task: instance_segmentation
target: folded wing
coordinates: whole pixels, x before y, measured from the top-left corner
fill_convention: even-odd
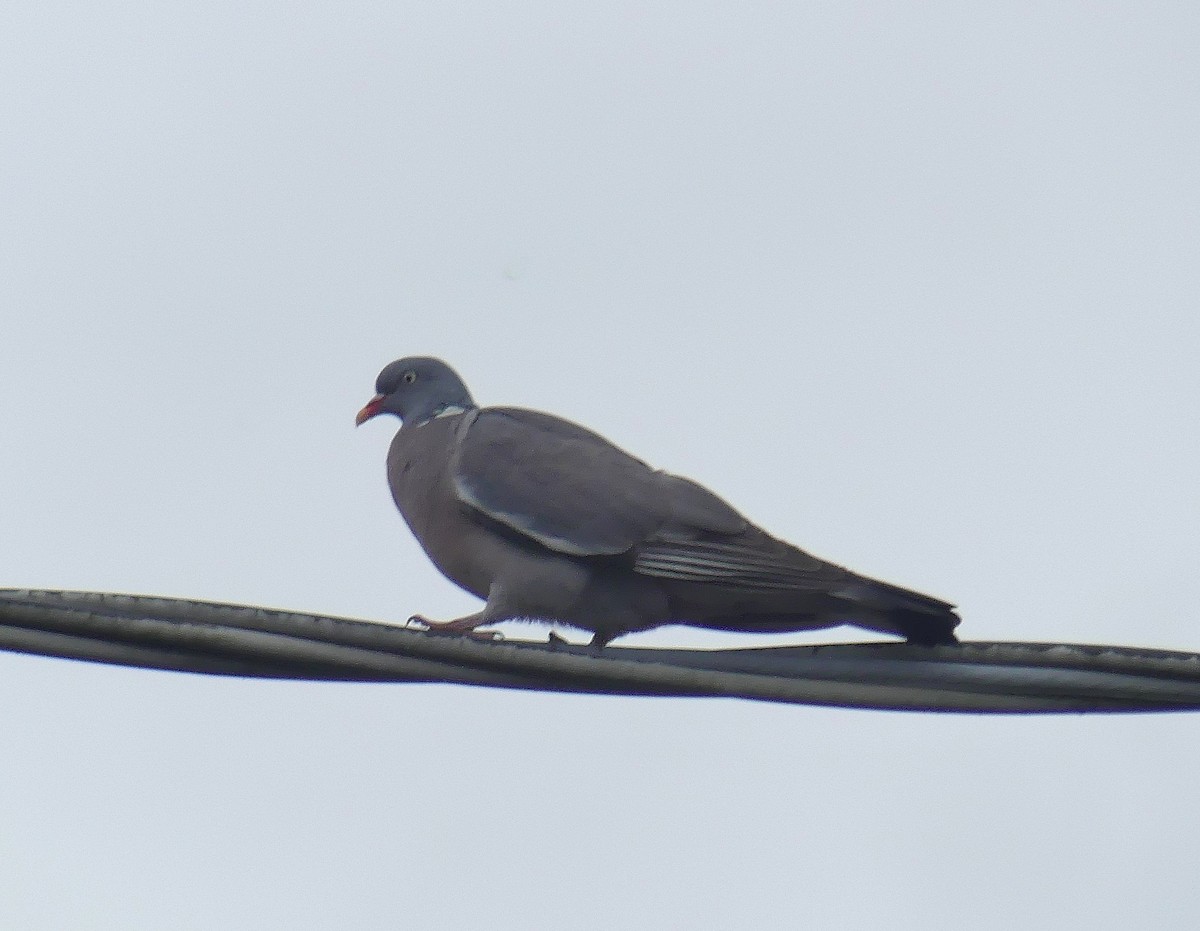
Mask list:
[[[655,532],[664,522],[668,513],[654,469],[589,430],[551,415],[516,408],[489,408],[480,411],[462,439],[451,466],[459,499],[489,518],[553,550],[580,557],[623,554]]]
[[[553,550],[579,556],[632,554],[636,573],[686,582],[711,583],[752,591],[825,590],[858,578],[853,574],[766,535],[715,494],[687,478],[655,470],[588,429],[542,412],[512,408],[481,409],[460,443],[453,462],[454,483],[461,500],[490,519]]]

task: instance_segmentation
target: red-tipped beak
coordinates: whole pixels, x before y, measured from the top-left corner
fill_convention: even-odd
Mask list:
[[[386,396],[376,394],[357,414],[355,420],[356,426],[359,426],[368,420],[380,414],[382,405]]]

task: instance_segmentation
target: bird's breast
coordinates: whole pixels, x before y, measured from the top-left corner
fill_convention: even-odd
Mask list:
[[[490,567],[495,563],[481,550],[488,545],[456,493],[451,472],[451,460],[457,437],[456,428],[462,418],[453,416],[435,419],[398,432],[390,447],[387,462],[388,482],[395,504],[414,535],[430,559],[441,572],[457,584],[480,597],[486,597],[491,581]]]

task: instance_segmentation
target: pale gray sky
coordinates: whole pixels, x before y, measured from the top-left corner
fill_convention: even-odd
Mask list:
[[[440,354],[457,366],[481,402],[543,407],[594,427],[655,464],[701,479],[779,535],[853,568],[958,601],[964,638],[1098,642],[1200,650],[1200,366],[1200,129],[1200,12],[1194,4],[599,4],[223,3],[10,5],[0,29],[0,287],[4,584],[205,597],[379,619],[465,614],[475,603],[429,567],[390,504],[382,471],[391,424],[352,425],[381,365],[403,354]],[[1197,717],[995,719],[838,711],[729,702],[544,696],[458,688],[241,682],[0,655],[0,927],[25,929],[752,928],[1191,928],[1197,908]],[[643,637],[644,642],[700,643],[678,628]]]

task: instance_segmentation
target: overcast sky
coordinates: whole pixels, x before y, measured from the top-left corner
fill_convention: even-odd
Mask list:
[[[777,535],[856,569],[957,602],[963,638],[1105,643],[1200,650],[1200,365],[1200,55],[1200,9],[1193,3],[820,4],[494,3],[10,4],[0,29],[0,401],[4,584],[191,596],[386,620],[464,615],[477,604],[428,565],[389,501],[382,467],[394,420],[352,427],[382,365],[405,354],[440,354],[457,367],[480,401],[542,408],[590,425],[650,462],[705,482]],[[1198,912],[1196,716],[1025,719],[826,710],[725,701],[553,696],[447,687],[242,682],[0,654],[0,927],[17,929],[766,928],[1192,928]],[[677,627],[625,642],[712,644]],[[860,639],[852,630],[791,639]]]

